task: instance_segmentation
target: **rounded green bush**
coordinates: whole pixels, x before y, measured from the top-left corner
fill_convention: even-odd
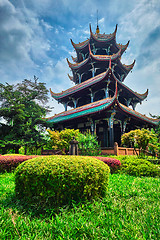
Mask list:
[[[76,202],[93,199],[94,198],[100,198],[105,196],[107,190],[110,170],[108,166],[104,163],[98,160],[91,157],[77,156],[69,156],[56,155],[52,156],[38,157],[20,164],[16,170],[15,175],[15,188],[16,194],[19,199],[24,199],[28,202],[37,202],[46,204],[50,203],[51,205],[58,206],[70,204],[73,199]]]
[[[156,177],[160,177],[160,167],[151,163],[148,161],[144,159],[123,159],[125,160],[121,160],[121,167],[120,171],[129,175],[138,176]]]

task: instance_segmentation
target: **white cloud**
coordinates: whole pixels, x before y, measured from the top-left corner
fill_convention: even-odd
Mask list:
[[[143,41],[151,30],[156,27],[160,25],[159,11],[157,11],[157,6],[159,2],[159,0],[154,1],[152,0],[151,1],[145,0],[141,0],[136,4],[134,9],[130,12],[124,16],[121,16],[120,21],[120,31],[122,35],[125,34],[125,38],[127,34],[129,38],[133,41],[133,39],[138,39],[138,41],[136,41],[137,44],[139,40],[139,42],[139,43]]]
[[[102,18],[97,22],[102,23],[104,23],[104,20],[106,19]]]
[[[44,26],[46,30],[52,30],[53,28],[53,26],[52,26],[46,22],[42,19],[41,18],[41,22],[43,26]]]

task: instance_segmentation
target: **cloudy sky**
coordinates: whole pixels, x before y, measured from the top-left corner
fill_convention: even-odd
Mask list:
[[[93,32],[95,32],[97,15],[97,8],[99,13],[99,25],[101,33],[111,33],[114,31],[116,24],[118,24],[117,39],[118,43],[126,44],[129,39],[131,41],[126,53],[123,53],[122,62],[126,64],[131,64],[135,58],[137,60],[133,70],[125,80],[125,84],[135,91],[143,94],[149,88],[149,94],[147,99],[140,105],[138,105],[136,110],[147,115],[151,114],[160,115],[160,0],[84,0],[0,0],[0,78],[2,83],[14,83],[19,82],[26,78],[32,80],[34,75],[38,77],[41,82],[45,82],[48,89],[51,87],[53,92],[59,92],[73,86],[73,84],[66,75],[71,72],[67,64],[66,57],[71,61],[71,55],[75,57],[75,53],[70,41],[70,38],[76,43],[86,40],[89,36],[89,24],[91,23]],[[50,97],[50,105],[54,108],[51,115],[63,111],[63,107]]]

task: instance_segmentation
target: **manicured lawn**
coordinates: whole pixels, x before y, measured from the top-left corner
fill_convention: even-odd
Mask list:
[[[103,239],[108,240],[116,239],[130,240],[135,239],[142,240],[140,239],[147,240],[152,239],[156,240],[160,239],[160,227],[159,223],[160,215],[160,209],[159,205],[160,201],[160,179],[146,177],[141,178],[117,174],[110,175],[109,190],[105,199],[90,203],[73,206],[73,208],[62,208],[56,214],[54,210],[48,209],[46,213],[40,213],[36,214],[35,206],[26,208],[26,206],[16,199],[14,193],[14,173],[6,173],[0,175],[0,240],[23,239],[38,239],[36,240],[44,239],[48,240],[49,239],[71,239],[75,240],[90,239]]]

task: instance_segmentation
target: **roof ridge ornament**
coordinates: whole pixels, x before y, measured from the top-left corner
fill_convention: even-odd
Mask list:
[[[117,23],[116,25],[114,33],[114,36],[116,36],[118,25]]]
[[[98,9],[97,12],[97,23],[96,34],[99,34],[100,32],[98,22]]]

